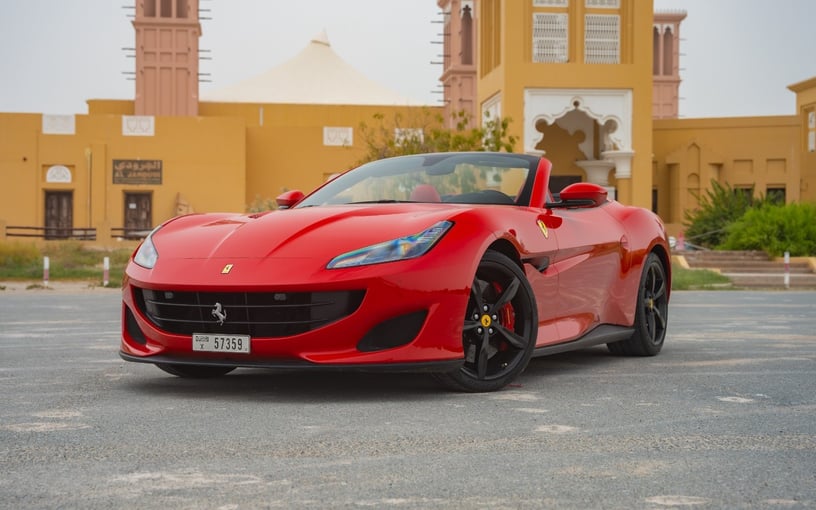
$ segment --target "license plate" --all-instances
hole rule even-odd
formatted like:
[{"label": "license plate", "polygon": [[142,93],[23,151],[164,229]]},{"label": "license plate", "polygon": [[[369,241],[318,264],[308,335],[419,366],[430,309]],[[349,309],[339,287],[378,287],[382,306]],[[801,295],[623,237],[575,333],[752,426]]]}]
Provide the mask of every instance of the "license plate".
[{"label": "license plate", "polygon": [[192,343],[193,351],[236,353],[250,353],[250,336],[246,335],[234,335],[206,334],[194,333],[192,337]]}]

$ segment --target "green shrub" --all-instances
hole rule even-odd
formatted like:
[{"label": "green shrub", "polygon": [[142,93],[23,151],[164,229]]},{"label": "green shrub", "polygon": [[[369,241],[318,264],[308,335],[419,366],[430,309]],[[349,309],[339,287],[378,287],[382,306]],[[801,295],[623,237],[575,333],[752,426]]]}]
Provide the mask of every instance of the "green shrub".
[{"label": "green shrub", "polygon": [[272,198],[262,197],[260,195],[256,195],[254,201],[247,206],[247,213],[256,213],[274,210],[278,208],[276,200]]},{"label": "green shrub", "polygon": [[100,255],[99,253],[85,248],[80,241],[58,241],[60,242],[49,243],[45,245],[42,251],[43,255],[49,257],[52,267],[59,267],[69,269],[80,267],[95,265],[104,255]]},{"label": "green shrub", "polygon": [[103,272],[103,259],[107,256],[110,262],[110,280],[114,282],[120,280],[132,250],[128,248],[109,250],[91,247],[78,241],[56,241],[46,243],[41,249],[32,243],[4,242],[0,243],[0,278],[37,280],[43,277],[43,257],[48,255],[50,264],[50,279],[55,281],[61,279],[90,279],[101,280]]},{"label": "green shrub", "polygon": [[36,246],[31,243],[9,242],[0,242],[0,267],[4,268],[9,267],[25,265],[36,264],[40,258],[40,253]]},{"label": "green shrub", "polygon": [[699,202],[699,209],[686,211],[685,216],[685,223],[687,227],[685,234],[685,240],[709,248],[714,248],[720,246],[727,235],[726,228],[732,223],[742,217],[745,212],[751,208],[771,201],[765,197],[755,198],[739,189],[735,189],[727,184],[723,185],[712,179],[710,189],[705,190],[704,194],[695,196]]},{"label": "green shrub", "polygon": [[[512,152],[519,138],[509,133],[510,118],[484,118],[482,127],[471,127],[472,121],[470,114],[463,110],[452,113],[452,119],[455,123],[455,127],[451,129],[447,128],[444,116],[426,109],[419,117],[405,121],[399,113],[389,120],[381,113],[373,114],[374,124],[370,126],[364,122],[360,124],[360,135],[367,152],[357,164],[361,164],[388,157],[435,152],[490,151],[501,151]],[[423,126],[418,129],[401,130],[402,126]]]},{"label": "green shrub", "polygon": [[781,256],[786,250],[793,256],[816,256],[816,203],[797,203],[785,205],[779,205],[766,203],[760,207],[750,209],[739,219],[727,228],[727,235],[721,247],[732,250],[760,250],[774,256]]}]

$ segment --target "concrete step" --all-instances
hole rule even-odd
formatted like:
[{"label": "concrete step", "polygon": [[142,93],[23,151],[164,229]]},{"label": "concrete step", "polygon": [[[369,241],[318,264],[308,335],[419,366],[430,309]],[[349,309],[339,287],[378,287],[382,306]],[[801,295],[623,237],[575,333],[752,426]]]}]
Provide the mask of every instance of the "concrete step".
[{"label": "concrete step", "polygon": [[[755,273],[723,273],[723,275],[729,278],[735,287],[752,288],[776,288],[781,289],[786,288],[784,282],[784,275],[780,274],[775,275]],[[798,289],[812,289],[816,288],[816,274],[811,273],[809,274],[789,274],[789,288]]]},{"label": "concrete step", "polygon": [[[786,288],[784,283],[786,268],[784,262],[778,259],[773,259],[763,252],[755,251],[736,252],[732,251],[686,251],[675,253],[683,256],[690,268],[715,270],[729,278],[735,287],[754,288]],[[789,277],[789,288],[816,288],[816,274],[808,261],[799,259],[790,262],[787,269]]]},{"label": "concrete step", "polygon": [[[785,271],[784,263],[766,262],[768,263],[749,263],[741,264],[727,263],[721,264],[714,262],[699,263],[697,262],[689,262],[689,266],[694,268],[715,269],[723,273],[774,273],[783,274]],[[807,274],[812,272],[808,263],[791,263],[789,269],[789,273]]]},{"label": "concrete step", "polygon": [[694,250],[690,251],[678,252],[687,258],[687,260],[730,260],[753,261],[767,261],[772,259],[764,252],[758,251],[715,251]]}]

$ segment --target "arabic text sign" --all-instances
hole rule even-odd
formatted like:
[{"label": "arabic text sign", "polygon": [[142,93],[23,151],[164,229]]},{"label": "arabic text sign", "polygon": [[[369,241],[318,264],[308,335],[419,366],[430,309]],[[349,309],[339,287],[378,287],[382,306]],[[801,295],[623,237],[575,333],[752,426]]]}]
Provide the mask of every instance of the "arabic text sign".
[{"label": "arabic text sign", "polygon": [[162,184],[162,160],[113,160],[113,184],[145,184],[158,185]]}]

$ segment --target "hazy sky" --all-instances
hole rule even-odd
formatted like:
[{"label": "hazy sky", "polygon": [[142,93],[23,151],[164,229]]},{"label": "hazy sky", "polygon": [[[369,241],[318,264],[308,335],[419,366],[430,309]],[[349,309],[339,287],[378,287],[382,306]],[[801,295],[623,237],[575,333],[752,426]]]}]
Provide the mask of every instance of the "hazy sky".
[{"label": "hazy sky", "polygon": [[[335,51],[353,67],[404,96],[436,105],[442,94],[436,94],[441,67],[430,62],[440,60],[441,46],[431,42],[440,40],[441,25],[432,23],[441,19],[435,0],[321,0],[299,1],[267,0],[201,0],[202,15],[213,19],[202,21],[201,49],[210,50],[211,61],[202,61],[200,71],[210,74],[211,83],[202,83],[202,90],[227,86],[261,73],[290,59],[324,28]],[[795,96],[786,86],[816,76],[813,29],[816,18],[816,0],[654,0],[656,10],[684,10],[689,14],[681,26],[681,117],[705,117],[755,115],[786,115],[795,113]],[[134,61],[123,48],[135,45],[131,19],[133,0],[0,0],[0,112],[87,113],[86,99],[133,99],[134,85],[123,72],[134,70]]]}]

